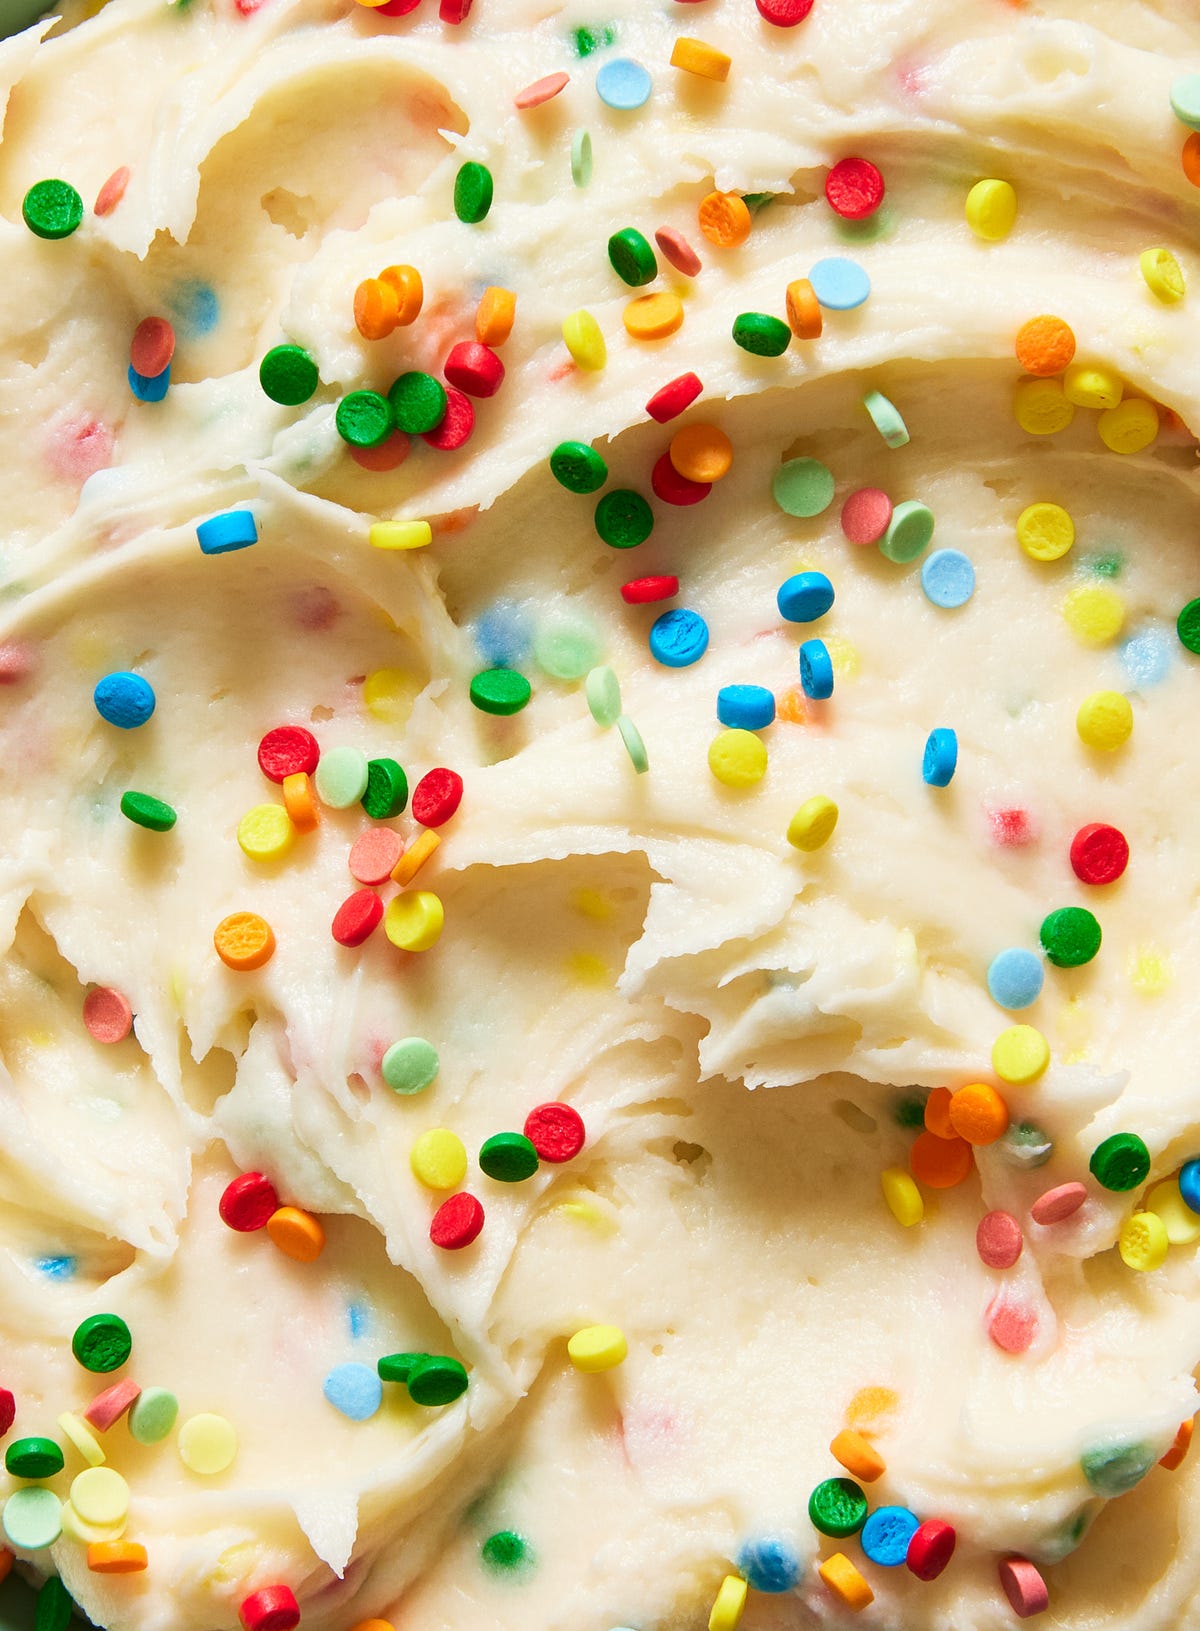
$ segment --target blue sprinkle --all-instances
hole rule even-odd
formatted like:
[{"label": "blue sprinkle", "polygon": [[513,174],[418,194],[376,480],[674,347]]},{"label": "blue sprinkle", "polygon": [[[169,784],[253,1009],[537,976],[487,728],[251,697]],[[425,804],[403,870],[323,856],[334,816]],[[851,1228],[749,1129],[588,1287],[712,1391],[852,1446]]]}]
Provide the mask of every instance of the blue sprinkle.
[{"label": "blue sprinkle", "polygon": [[531,620],[525,609],[508,600],[498,600],[479,616],[473,631],[476,645],[483,662],[490,667],[521,667],[529,652],[531,639]]},{"label": "blue sprinkle", "polygon": [[197,526],[197,536],[202,552],[209,555],[226,553],[253,545],[259,539],[253,514],[246,510],[233,510],[215,516]]},{"label": "blue sprinkle", "polygon": [[987,971],[987,986],[993,1000],[1002,1008],[1013,1011],[1024,1009],[1032,1005],[1040,994],[1044,983],[1044,967],[1041,959],[1028,949],[1018,947],[1005,949],[993,959]]},{"label": "blue sprinkle", "polygon": [[863,267],[853,260],[843,257],[830,257],[817,261],[810,270],[809,280],[820,306],[834,310],[850,310],[862,305],[869,297],[871,286],[869,276]]},{"label": "blue sprinkle", "polygon": [[780,615],[788,621],[801,623],[812,622],[826,613],[834,603],[834,591],[831,582],[823,572],[810,571],[793,575],[782,584],[777,593],[777,604]]},{"label": "blue sprinkle", "polygon": [[219,304],[216,294],[210,285],[198,279],[189,279],[177,285],[170,298],[170,310],[176,322],[188,335],[195,337],[209,333],[216,326],[219,316]]},{"label": "blue sprinkle", "polygon": [[707,622],[697,612],[684,608],[675,608],[660,615],[652,625],[649,634],[649,646],[651,654],[659,663],[667,667],[680,668],[692,665],[703,656],[709,644],[709,632]]},{"label": "blue sprinkle", "polygon": [[382,1382],[374,1368],[355,1362],[349,1362],[338,1366],[326,1376],[323,1386],[324,1396],[338,1411],[351,1420],[360,1421],[368,1419],[379,1410],[382,1400]]},{"label": "blue sprinkle", "polygon": [[802,1566],[793,1548],[784,1540],[775,1536],[762,1536],[746,1542],[739,1551],[737,1559],[738,1569],[753,1589],[761,1592],[778,1594],[792,1590],[799,1584],[802,1576]]},{"label": "blue sprinkle", "polygon": [[117,671],[104,676],[94,688],[93,698],[96,709],[105,721],[122,729],[129,730],[145,724],[155,712],[156,700],[154,689],[142,676],[126,671]]},{"label": "blue sprinkle", "polygon": [[350,1334],[352,1339],[358,1339],[368,1333],[371,1324],[369,1307],[365,1304],[356,1302],[348,1305],[347,1314]]},{"label": "blue sprinkle", "polygon": [[1171,666],[1172,658],[1171,644],[1160,629],[1151,626],[1125,640],[1121,648],[1121,661],[1133,685],[1146,686],[1159,683],[1166,678]]},{"label": "blue sprinkle", "polygon": [[753,731],[764,729],[774,721],[776,709],[774,694],[765,687],[747,684],[736,684],[723,687],[718,691],[717,706],[717,717],[722,726]]},{"label": "blue sprinkle", "polygon": [[652,77],[640,63],[628,58],[618,58],[605,63],[598,71],[595,82],[597,92],[603,102],[611,108],[626,111],[642,107],[648,101],[652,87]]},{"label": "blue sprinkle", "polygon": [[70,1255],[58,1255],[56,1256],[47,1256],[35,1259],[35,1266],[47,1279],[64,1280],[74,1277],[77,1270],[77,1259]]},{"label": "blue sprinkle", "polygon": [[922,772],[925,783],[930,786],[943,787],[948,785],[956,770],[958,754],[957,736],[954,730],[949,728],[937,728],[929,733],[924,750]]},{"label": "blue sprinkle", "polygon": [[1191,1211],[1200,1213],[1200,1159],[1192,1159],[1185,1163],[1180,1172],[1178,1181],[1182,1198]]},{"label": "blue sprinkle", "polygon": [[170,384],[170,364],[158,376],[146,376],[139,373],[130,365],[127,369],[127,376],[131,392],[137,400],[148,402],[159,402],[165,398]]},{"label": "blue sprinkle", "polygon": [[807,697],[816,700],[828,699],[832,694],[834,687],[834,676],[831,658],[824,642],[817,638],[802,643],[799,649],[799,666],[802,689]]},{"label": "blue sprinkle", "polygon": [[869,1559],[878,1565],[893,1567],[904,1563],[910,1542],[920,1523],[916,1515],[907,1509],[897,1506],[886,1506],[875,1509],[868,1517],[859,1537],[863,1550]]},{"label": "blue sprinkle", "polygon": [[974,593],[976,580],[973,564],[967,556],[957,549],[941,548],[927,557],[921,569],[921,586],[930,602],[941,609],[953,609],[964,605]]}]

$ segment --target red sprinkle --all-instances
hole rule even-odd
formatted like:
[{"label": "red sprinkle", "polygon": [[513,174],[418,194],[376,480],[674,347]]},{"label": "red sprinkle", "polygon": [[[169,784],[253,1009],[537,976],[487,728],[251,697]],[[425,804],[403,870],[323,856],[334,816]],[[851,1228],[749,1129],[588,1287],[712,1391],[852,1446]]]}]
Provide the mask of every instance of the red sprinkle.
[{"label": "red sprinkle", "polygon": [[666,423],[680,414],[703,393],[703,384],[695,372],[688,372],[669,382],[652,395],[646,405],[646,410],[658,423]]},{"label": "red sprinkle", "polygon": [[560,1102],[548,1102],[537,1107],[530,1112],[524,1124],[524,1134],[534,1146],[539,1158],[550,1163],[561,1164],[574,1158],[584,1146],[585,1130],[583,1120],[571,1106]]},{"label": "red sprinkle", "polygon": [[642,604],[660,601],[675,596],[679,589],[678,578],[670,575],[646,576],[623,584],[620,592],[626,604]]},{"label": "red sprinkle", "polygon": [[1006,1302],[999,1296],[989,1305],[986,1316],[989,1334],[994,1343],[1004,1351],[1013,1354],[1024,1353],[1030,1346],[1037,1328],[1037,1317],[1033,1311],[1019,1305]]},{"label": "red sprinkle", "polygon": [[85,1027],[94,1040],[106,1044],[115,1044],[125,1039],[132,1029],[133,1017],[130,1005],[124,995],[112,988],[97,987],[88,992],[83,1004],[83,1019]]},{"label": "red sprinkle", "polygon": [[909,1570],[921,1580],[930,1581],[938,1577],[950,1561],[956,1545],[956,1532],[953,1526],[940,1520],[932,1519],[921,1523],[910,1539],[905,1561]]},{"label": "red sprinkle", "polygon": [[451,384],[471,396],[489,398],[496,394],[504,378],[504,365],[495,351],[478,341],[466,341],[455,344],[447,358],[443,371],[446,378]]},{"label": "red sprinkle", "polygon": [[245,1631],[294,1631],[300,1620],[300,1609],[292,1590],[287,1585],[276,1585],[263,1588],[247,1596],[240,1605],[239,1616]]},{"label": "red sprinkle", "polygon": [[[347,444],[347,449],[354,461],[362,468],[374,473],[385,473],[399,468],[408,456],[411,444],[408,434],[397,429],[392,432],[382,443],[375,447],[359,447]],[[376,13],[387,8],[375,8]]]},{"label": "red sprinkle", "polygon": [[364,943],[378,925],[383,916],[384,908],[381,898],[372,890],[364,888],[354,892],[339,907],[332,921],[332,934],[335,941],[346,947],[356,947]]},{"label": "red sprinkle", "polygon": [[1049,1604],[1049,1594],[1044,1579],[1035,1565],[1025,1558],[1014,1556],[1001,1561],[998,1566],[999,1581],[1015,1614],[1022,1619],[1032,1617],[1044,1611]]},{"label": "red sprinkle", "polygon": [[392,17],[408,15],[420,4],[420,0],[387,0],[386,4],[373,8],[376,15],[382,15]]},{"label": "red sprinkle", "polygon": [[892,518],[893,505],[889,496],[878,488],[862,488],[850,494],[842,507],[841,524],[844,535],[851,543],[864,546],[876,543],[884,536]]},{"label": "red sprinkle", "polygon": [[418,783],[412,795],[411,811],[414,819],[425,827],[437,828],[446,823],[458,810],[463,794],[463,780],[457,772],[443,767],[437,767],[427,772]]},{"label": "red sprinkle", "polygon": [[141,1387],[130,1378],[115,1383],[95,1396],[83,1413],[84,1420],[101,1431],[106,1431],[127,1412],[140,1395]]},{"label": "red sprinkle", "polygon": [[257,754],[259,766],[265,776],[272,781],[281,784],[287,775],[303,772],[311,775],[315,772],[320,758],[319,744],[311,732],[302,727],[284,725],[268,731],[260,741]]},{"label": "red sprinkle", "polygon": [[666,259],[680,273],[689,277],[694,277],[702,270],[702,262],[686,238],[678,231],[670,227],[662,227],[655,232],[656,243]]},{"label": "red sprinkle", "polygon": [[1086,1202],[1088,1193],[1084,1184],[1076,1181],[1060,1185],[1045,1192],[1034,1201],[1030,1208],[1030,1215],[1037,1224],[1050,1225],[1064,1220],[1073,1215]]},{"label": "red sprinkle", "polygon": [[883,177],[875,165],[861,157],[849,157],[836,163],[827,175],[825,186],[826,197],[830,205],[839,216],[851,220],[860,220],[874,213],[882,202],[885,190]]},{"label": "red sprinkle", "polygon": [[1020,1225],[1010,1213],[1002,1210],[994,1210],[984,1216],[977,1227],[976,1240],[978,1254],[986,1266],[1004,1270],[1012,1267],[1020,1257],[1023,1243]]},{"label": "red sprinkle", "polygon": [[1081,828],[1075,835],[1070,848],[1070,861],[1075,874],[1082,882],[1092,885],[1104,885],[1116,881],[1125,872],[1129,859],[1129,845],[1123,833],[1115,827],[1102,823],[1092,823]]},{"label": "red sprinkle", "polygon": [[16,1411],[16,1398],[10,1389],[0,1388],[0,1437],[4,1436],[10,1429],[15,1421]]},{"label": "red sprinkle", "polygon": [[379,885],[387,880],[403,852],[403,842],[395,829],[381,826],[365,830],[355,841],[349,854],[349,869],[353,878],[362,885]]},{"label": "red sprinkle", "polygon": [[239,1174],[226,1186],[219,1203],[219,1216],[229,1228],[242,1233],[254,1232],[265,1227],[269,1219],[280,1206],[278,1194],[269,1179],[262,1172],[253,1171]]},{"label": "red sprinkle", "polygon": [[464,1191],[453,1195],[438,1208],[431,1221],[429,1235],[434,1244],[446,1250],[459,1250],[471,1244],[481,1232],[484,1221],[484,1208],[475,1197]]},{"label": "red sprinkle", "polygon": [[18,642],[2,642],[0,646],[0,684],[14,684],[25,678],[32,668],[32,656],[29,648]]},{"label": "red sprinkle", "polygon": [[679,474],[671,462],[669,453],[664,453],[655,464],[651,477],[651,483],[654,493],[664,502],[680,507],[694,505],[708,497],[712,489],[712,484],[693,481]]},{"label": "red sprinkle", "polygon": [[176,342],[174,328],[166,318],[150,316],[142,320],[134,331],[130,348],[130,361],[135,371],[147,378],[155,378],[168,367],[174,355]]},{"label": "red sprinkle", "polygon": [[447,388],[447,408],[442,421],[433,431],[422,433],[422,439],[430,446],[440,450],[451,451],[463,446],[473,432],[475,421],[475,412],[469,397],[452,385]]},{"label": "red sprinkle", "polygon": [[808,16],[812,9],[815,0],[756,0],[757,10],[764,20],[778,27],[784,28],[796,26]]},{"label": "red sprinkle", "polygon": [[104,217],[112,213],[124,196],[131,174],[130,168],[121,166],[111,174],[101,186],[93,207],[96,216]]},{"label": "red sprinkle", "polygon": [[564,72],[556,72],[540,79],[527,86],[514,97],[514,104],[520,111],[536,107],[556,97],[569,84],[569,75]]},{"label": "red sprinkle", "polygon": [[441,0],[439,14],[442,21],[453,24],[460,24],[466,20],[471,10],[473,0]]}]

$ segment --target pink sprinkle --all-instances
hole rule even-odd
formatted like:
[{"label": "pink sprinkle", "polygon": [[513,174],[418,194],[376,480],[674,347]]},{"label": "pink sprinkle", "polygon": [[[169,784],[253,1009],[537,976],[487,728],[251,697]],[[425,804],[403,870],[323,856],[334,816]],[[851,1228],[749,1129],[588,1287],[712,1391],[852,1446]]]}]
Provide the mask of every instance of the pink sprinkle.
[{"label": "pink sprinkle", "polygon": [[864,488],[851,493],[844,503],[841,515],[841,524],[844,535],[850,542],[862,546],[876,543],[884,536],[891,521],[893,506],[889,496],[881,490],[874,488]]},{"label": "pink sprinkle", "polygon": [[1048,1607],[1049,1595],[1047,1586],[1037,1567],[1025,1558],[1014,1556],[1001,1561],[998,1566],[999,1581],[1014,1612],[1020,1619],[1028,1618],[1041,1613]]},{"label": "pink sprinkle", "polygon": [[340,604],[331,590],[324,585],[312,584],[295,591],[290,598],[290,609],[293,620],[302,630],[319,633],[329,631],[336,623],[340,614]]},{"label": "pink sprinkle", "polygon": [[993,1342],[1005,1352],[1013,1354],[1025,1353],[1030,1346],[1037,1329],[1037,1316],[1032,1310],[997,1298],[989,1306],[986,1314],[989,1334]]},{"label": "pink sprinkle", "polygon": [[108,1431],[140,1396],[141,1388],[136,1382],[126,1379],[113,1384],[94,1397],[83,1413],[85,1420],[100,1431]]},{"label": "pink sprinkle", "polygon": [[50,428],[45,447],[46,460],[52,470],[62,479],[81,483],[97,471],[111,465],[115,438],[112,430],[94,418],[85,417],[58,422]]},{"label": "pink sprinkle", "polygon": [[994,842],[1001,847],[1022,847],[1036,842],[1038,834],[1036,825],[1029,811],[1019,808],[989,810],[988,816]]},{"label": "pink sprinkle", "polygon": [[1047,1225],[1062,1221],[1074,1214],[1087,1201],[1087,1189],[1082,1182],[1069,1182],[1046,1191],[1033,1202],[1030,1209],[1031,1218],[1038,1224]]},{"label": "pink sprinkle", "polygon": [[977,1227],[976,1242],[978,1253],[984,1264],[992,1268],[1005,1269],[1012,1267],[1020,1257],[1023,1243],[1021,1229],[1016,1219],[1008,1211],[994,1210],[984,1216]]},{"label": "pink sprinkle", "polygon": [[18,641],[0,643],[0,684],[15,684],[27,676],[32,666],[32,654],[28,647]]},{"label": "pink sprinkle", "polygon": [[96,987],[87,994],[83,1004],[83,1021],[88,1032],[96,1041],[106,1044],[115,1044],[125,1039],[131,1031],[133,1018],[130,1004],[123,994],[112,988]]},{"label": "pink sprinkle", "polygon": [[656,230],[655,239],[657,244],[664,256],[673,267],[682,274],[689,277],[694,277],[702,270],[702,262],[686,238],[678,231],[670,227],[663,227]]},{"label": "pink sprinkle", "polygon": [[103,218],[112,213],[123,198],[131,175],[130,169],[126,166],[121,166],[111,174],[101,187],[94,205],[94,214]]},{"label": "pink sprinkle", "polygon": [[395,430],[379,445],[373,448],[353,446],[349,448],[350,455],[361,468],[376,473],[390,472],[400,467],[408,456],[411,444],[408,434],[400,430]]},{"label": "pink sprinkle", "polygon": [[355,880],[364,885],[378,885],[386,881],[403,853],[403,841],[394,829],[380,826],[367,829],[355,841],[349,854],[349,869]]},{"label": "pink sprinkle", "polygon": [[569,75],[564,72],[557,72],[539,79],[528,86],[514,96],[514,103],[517,109],[524,110],[536,107],[556,97],[569,84]]}]

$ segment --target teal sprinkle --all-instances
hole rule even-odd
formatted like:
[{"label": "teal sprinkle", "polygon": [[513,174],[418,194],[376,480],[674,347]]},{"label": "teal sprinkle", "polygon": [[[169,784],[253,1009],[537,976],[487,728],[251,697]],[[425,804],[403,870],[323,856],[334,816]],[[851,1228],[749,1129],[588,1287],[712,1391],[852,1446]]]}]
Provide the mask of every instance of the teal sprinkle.
[{"label": "teal sprinkle", "polygon": [[910,1095],[896,1101],[893,1107],[892,1114],[897,1125],[906,1130],[921,1130],[924,1126],[925,1098],[919,1095]]},{"label": "teal sprinkle", "polygon": [[617,31],[613,25],[605,25],[601,28],[580,27],[575,30],[573,38],[575,51],[579,58],[586,58],[598,49],[606,48],[616,43]]}]

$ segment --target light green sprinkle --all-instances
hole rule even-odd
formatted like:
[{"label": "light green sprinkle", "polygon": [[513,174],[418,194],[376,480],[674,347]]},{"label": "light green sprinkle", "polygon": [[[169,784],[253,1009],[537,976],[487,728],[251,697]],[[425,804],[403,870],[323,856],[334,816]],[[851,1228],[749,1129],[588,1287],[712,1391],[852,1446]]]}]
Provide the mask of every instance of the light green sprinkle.
[{"label": "light green sprinkle", "polygon": [[585,188],[591,180],[593,169],[593,154],[590,134],[584,129],[574,131],[571,153],[571,170],[573,182],[577,188]]},{"label": "light green sprinkle", "polygon": [[399,1094],[410,1095],[418,1093],[429,1087],[438,1074],[439,1056],[435,1048],[423,1038],[409,1036],[391,1045],[384,1054],[381,1069],[384,1080],[391,1089]]},{"label": "light green sprinkle", "polygon": [[585,693],[590,711],[596,723],[606,729],[618,723],[621,713],[621,696],[619,682],[612,668],[606,665],[593,668],[586,676]]},{"label": "light green sprinkle", "polygon": [[179,1412],[179,1404],[175,1395],[167,1389],[159,1387],[151,1387],[143,1390],[129,1411],[128,1425],[131,1436],[138,1442],[146,1445],[158,1443],[167,1437],[174,1427]]},{"label": "light green sprinkle", "polygon": [[810,518],[822,513],[833,500],[836,483],[832,473],[825,465],[814,459],[801,457],[787,461],[779,466],[774,475],[772,489],[775,501],[784,512],[795,517]]},{"label": "light green sprinkle", "polygon": [[910,562],[923,552],[932,538],[935,523],[932,512],[922,503],[912,500],[906,500],[895,506],[888,528],[878,547],[887,558],[899,563]]},{"label": "light green sprinkle", "polygon": [[369,777],[369,763],[365,754],[356,747],[345,745],[324,751],[316,768],[315,779],[317,792],[323,803],[334,809],[346,809],[359,802],[367,789]]},{"label": "light green sprinkle", "polygon": [[896,449],[908,444],[910,437],[903,417],[891,401],[878,390],[873,389],[864,394],[863,403],[877,430],[889,448]]},{"label": "light green sprinkle", "polygon": [[645,774],[649,768],[649,760],[641,733],[631,719],[623,714],[616,721],[617,727],[634,768],[638,774]]},{"label": "light green sprinkle", "polygon": [[560,618],[545,623],[536,631],[533,641],[533,657],[545,673],[555,678],[574,681],[583,678],[597,663],[602,653],[601,641],[591,621],[578,618]]},{"label": "light green sprinkle", "polygon": [[61,1536],[61,1502],[53,1492],[43,1487],[25,1487],[18,1489],[8,1496],[3,1509],[2,1522],[5,1536],[13,1547],[28,1551],[41,1549],[52,1545]]}]

